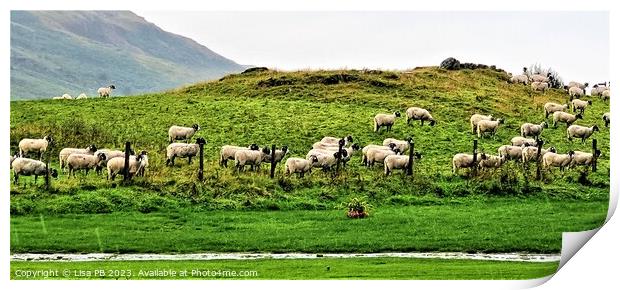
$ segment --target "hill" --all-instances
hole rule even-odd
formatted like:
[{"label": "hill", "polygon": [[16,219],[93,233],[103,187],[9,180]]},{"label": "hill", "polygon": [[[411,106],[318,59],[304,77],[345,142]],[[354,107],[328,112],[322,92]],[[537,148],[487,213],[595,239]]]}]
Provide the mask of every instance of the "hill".
[{"label": "hill", "polygon": [[[228,75],[216,81],[205,82],[161,93],[109,99],[20,101],[11,102],[11,150],[15,153],[19,139],[52,134],[58,142],[52,153],[53,166],[57,166],[58,150],[64,147],[84,147],[92,143],[101,148],[121,148],[126,140],[130,140],[136,150],[148,150],[150,166],[147,177],[135,179],[129,186],[120,186],[92,173],[88,177],[68,178],[65,174],[53,183],[52,195],[40,196],[40,188],[29,186],[12,186],[11,211],[15,214],[35,212],[102,212],[132,210],[148,211],[169,207],[192,207],[208,209],[327,209],[338,208],[352,197],[362,197],[375,206],[458,203],[500,197],[581,200],[597,200],[606,205],[609,189],[609,130],[602,125],[601,115],[609,110],[609,104],[597,99],[577,124],[598,124],[602,131],[595,135],[603,152],[597,172],[582,177],[582,167],[561,173],[556,170],[545,173],[543,181],[534,180],[534,165],[526,170],[519,164],[510,162],[500,170],[475,177],[452,175],[451,158],[457,152],[471,152],[474,136],[470,133],[469,116],[474,113],[492,114],[507,120],[495,137],[484,137],[479,142],[481,152],[496,154],[497,148],[519,134],[519,126],[525,122],[540,123],[544,118],[542,106],[547,101],[566,102],[568,98],[560,89],[535,94],[529,87],[507,83],[507,74],[488,69],[447,71],[433,66],[404,72],[347,70],[286,72],[268,71]],[[249,144],[289,146],[291,156],[304,156],[315,142],[326,136],[352,136],[357,144],[379,144],[387,137],[404,138],[414,136],[416,150],[424,155],[415,165],[415,178],[409,178],[399,173],[384,178],[382,168],[363,168],[358,152],[339,177],[317,170],[305,179],[282,176],[283,165],[279,165],[275,179],[269,179],[266,167],[260,172],[235,173],[234,169],[218,167],[219,148],[226,144],[245,145]],[[195,136],[207,139],[205,182],[197,182],[197,164],[187,165],[186,160],[178,160],[174,167],[165,167],[165,149],[167,145],[167,129],[172,125],[190,125],[197,122],[203,128]],[[379,112],[404,111],[411,105],[429,108],[437,121],[437,126],[406,125],[405,118],[398,119],[391,132],[373,133],[372,117]],[[565,126],[544,130],[545,147],[554,146],[562,153],[572,150],[590,151],[590,145],[567,141]]]},{"label": "hill", "polygon": [[97,88],[113,83],[117,88],[116,94],[126,95],[163,90],[198,81],[217,78],[229,73],[241,71],[244,67],[218,54],[188,38],[167,32],[129,11],[11,11],[11,99],[47,98],[68,93],[74,96],[83,92],[89,95],[96,95]]}]

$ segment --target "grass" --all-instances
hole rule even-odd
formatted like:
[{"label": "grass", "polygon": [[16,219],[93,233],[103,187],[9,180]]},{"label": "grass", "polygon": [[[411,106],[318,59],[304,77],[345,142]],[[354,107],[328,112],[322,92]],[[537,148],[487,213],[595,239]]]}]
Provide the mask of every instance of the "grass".
[{"label": "grass", "polygon": [[582,231],[600,226],[606,215],[607,204],[599,202],[495,199],[485,201],[449,204],[388,207],[377,208],[368,219],[350,220],[343,210],[233,211],[190,212],[186,211],[144,214],[132,212],[119,212],[108,214],[74,214],[58,216],[11,216],[11,253],[81,253],[100,252],[123,253],[185,253],[208,252],[303,252],[312,253],[335,252],[399,252],[422,251],[498,252],[558,253],[561,249],[561,233],[565,231]]},{"label": "grass", "polygon": [[[126,98],[96,99],[61,101],[48,100],[11,102],[11,148],[15,153],[19,139],[53,134],[58,143],[51,151],[52,166],[57,167],[56,153],[63,147],[84,147],[92,142],[101,148],[121,148],[126,140],[131,141],[135,149],[150,152],[150,167],[147,177],[135,179],[129,186],[107,181],[101,176],[92,175],[70,179],[62,175],[47,192],[42,186],[32,186],[29,178],[23,178],[20,185],[11,187],[11,214],[16,215],[39,214],[93,213],[119,211],[152,211],[190,207],[209,210],[230,209],[265,210],[334,209],[354,197],[363,197],[374,206],[416,204],[446,199],[476,199],[500,196],[549,198],[563,200],[606,201],[609,193],[609,131],[601,125],[600,116],[610,108],[608,104],[596,99],[579,124],[600,124],[603,130],[595,135],[603,152],[597,171],[581,178],[583,168],[561,173],[556,170],[545,173],[542,181],[533,181],[534,167],[527,170],[513,163],[496,172],[475,177],[456,176],[451,173],[451,158],[457,152],[470,152],[474,136],[469,133],[469,116],[475,112],[494,115],[508,120],[496,136],[480,139],[480,150],[491,154],[517,134],[522,122],[538,123],[543,119],[542,106],[548,100],[567,102],[567,95],[558,89],[543,93],[532,93],[528,87],[506,83],[507,75],[490,70],[469,70],[447,71],[436,68],[419,68],[410,73],[369,71],[333,71],[267,72],[230,75],[217,81],[202,83],[159,94],[150,94]],[[380,143],[385,137],[415,137],[416,147],[425,156],[416,164],[414,180],[398,174],[385,178],[380,168],[366,169],[360,165],[359,154],[355,156],[344,173],[334,179],[331,174],[316,172],[304,179],[283,176],[282,164],[278,167],[275,180],[269,179],[265,167],[261,173],[236,173],[230,168],[220,168],[217,164],[219,148],[225,144],[289,145],[291,156],[304,156],[313,143],[325,135],[342,136],[351,134],[359,144]],[[197,182],[197,163],[189,165],[182,159],[173,167],[165,167],[165,152],[168,127],[173,124],[188,125],[199,123],[203,129],[195,136],[207,138],[205,182]],[[391,132],[372,133],[372,117],[377,113],[404,109],[414,105],[429,108],[439,123],[434,127],[405,124],[404,118],[399,119]],[[588,151],[590,145],[567,141],[564,127],[544,130],[543,137],[549,146],[555,146],[561,153],[571,149]]]},{"label": "grass", "polygon": [[[132,279],[300,279],[310,280],[317,279],[452,279],[530,279],[543,277],[553,274],[559,266],[557,262],[542,263],[426,259],[388,258],[359,258],[343,259],[322,258],[310,260],[274,260],[270,259],[237,261],[232,260],[218,261],[171,261],[127,262],[123,261],[89,262],[11,262],[11,280],[32,279],[24,276],[27,271],[45,271],[54,270],[58,272],[58,277],[51,276],[47,279],[115,279],[119,280]],[[46,279],[41,273],[36,279]],[[184,271],[187,276],[181,276]]]}]

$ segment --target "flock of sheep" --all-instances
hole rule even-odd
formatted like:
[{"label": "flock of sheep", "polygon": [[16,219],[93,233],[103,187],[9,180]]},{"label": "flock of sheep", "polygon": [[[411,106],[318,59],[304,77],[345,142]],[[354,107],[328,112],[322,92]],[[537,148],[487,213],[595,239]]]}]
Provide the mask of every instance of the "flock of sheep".
[{"label": "flock of sheep", "polygon": [[[116,89],[115,85],[110,85],[106,87],[102,87],[97,90],[99,96],[105,98],[110,97],[112,90]],[[55,96],[51,98],[57,100],[68,99],[73,99],[73,97],[66,93],[61,96]],[[87,99],[88,97],[85,93],[81,93],[74,99]]]},{"label": "flock of sheep", "polygon": [[[357,151],[362,151],[362,164],[370,168],[378,163],[383,165],[385,175],[389,175],[395,170],[406,170],[410,164],[409,156],[404,153],[410,150],[410,140],[385,139],[382,144],[370,144],[362,148],[353,142],[353,136],[347,136],[343,138],[325,137],[315,143],[305,157],[290,157],[285,162],[285,175],[298,174],[300,178],[317,168],[327,171],[332,170],[341,163],[344,168]],[[535,161],[541,162],[544,168],[558,167],[562,170],[569,166],[583,165],[588,166],[601,154],[600,150],[592,153],[571,150],[565,154],[559,154],[554,147],[549,147],[538,152],[538,142],[543,130],[549,126],[546,120],[540,124],[526,123],[521,125],[520,136],[512,138],[510,145],[503,145],[498,148],[498,156],[482,153],[474,158],[474,154],[458,153],[452,157],[452,172],[457,175],[459,169],[464,168],[497,169],[510,160],[515,160],[525,163]],[[107,168],[107,178],[113,180],[115,176],[125,172],[125,152],[119,150],[97,149],[95,145],[90,145],[86,148],[63,148],[59,154],[60,169],[75,177],[75,171],[84,170],[87,175],[91,169],[100,174],[103,168]],[[573,124],[585,114],[586,109],[592,102],[579,99],[585,92],[586,84],[572,82],[564,88],[570,97],[570,104],[560,104],[549,102],[544,105],[545,120],[552,114],[554,128],[559,123],[566,123],[568,141],[577,138],[583,142],[599,130],[598,125],[584,126]],[[17,184],[19,175],[35,175],[35,183],[38,176],[49,174],[53,177],[58,177],[58,172],[54,169],[48,168],[40,159],[53,140],[49,135],[39,139],[22,139],[19,143],[19,153],[11,157],[11,166],[14,172],[14,182]],[[219,165],[225,168],[229,160],[233,161],[237,170],[242,171],[249,166],[250,170],[258,171],[262,163],[280,163],[289,151],[287,146],[272,151],[269,147],[261,148],[256,144],[246,146],[223,145],[220,150]],[[188,143],[200,128],[197,123],[189,127],[171,126],[168,131],[168,146],[166,150],[166,165],[174,165],[176,158],[188,158],[188,165],[199,153],[199,140],[205,140],[200,137],[196,143]],[[473,114],[470,119],[471,132],[481,138],[486,135],[494,136],[504,121],[500,118],[496,119],[489,115]],[[143,176],[148,166],[148,153],[142,150],[138,155],[131,151],[128,172],[130,176]],[[420,121],[422,127],[426,121],[431,126],[435,125],[436,121],[427,109],[411,107],[406,110],[407,124],[413,121]],[[515,83],[532,84],[532,88],[549,87],[548,82],[551,75],[523,75],[512,76],[511,82]],[[389,131],[401,115],[399,111],[391,114],[377,114],[373,120],[375,133],[383,127]],[[597,84],[592,91],[592,96],[601,96],[605,100],[609,98],[609,85]],[[108,97],[115,87],[112,85],[98,90],[100,97]],[[610,121],[610,112],[603,114],[602,119],[608,128]],[[29,154],[36,154],[39,160],[25,158]],[[411,152],[414,158],[422,158],[418,152]],[[572,106],[573,114],[566,112]]]}]

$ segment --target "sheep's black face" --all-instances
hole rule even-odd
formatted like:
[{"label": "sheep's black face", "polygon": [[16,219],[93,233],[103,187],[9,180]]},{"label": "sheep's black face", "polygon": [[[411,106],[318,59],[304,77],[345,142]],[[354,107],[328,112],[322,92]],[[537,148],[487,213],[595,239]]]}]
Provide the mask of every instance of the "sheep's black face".
[{"label": "sheep's black face", "polygon": [[602,152],[602,151],[598,149],[595,151],[595,155],[597,158],[601,156]]},{"label": "sheep's black face", "polygon": [[339,146],[344,146],[345,144],[346,143],[344,137],[342,140],[341,138],[338,142]]},{"label": "sheep's black face", "polygon": [[397,155],[401,152],[399,148],[396,148],[392,150],[396,153],[394,154],[398,154]]},{"label": "sheep's black face", "polygon": [[574,156],[574,151],[572,150],[571,149],[568,153],[569,156],[572,157]]},{"label": "sheep's black face", "polygon": [[110,85],[109,88],[111,89],[115,89],[117,88],[113,85]]},{"label": "sheep's black face", "polygon": [[482,160],[486,160],[487,159],[487,155],[485,153],[481,153],[480,155],[480,159]]},{"label": "sheep's black face", "polygon": [[271,150],[267,147],[266,147],[264,148],[263,148],[262,152],[265,154],[270,154]]},{"label": "sheep's black face", "polygon": [[354,150],[359,150],[360,148],[361,147],[357,144],[353,144],[352,147]]},{"label": "sheep's black face", "polygon": [[339,159],[341,155],[341,153],[340,152],[336,152],[332,155],[336,158]]},{"label": "sheep's black face", "polygon": [[593,131],[595,131],[599,132],[599,127],[596,125],[593,126]]},{"label": "sheep's black face", "polygon": [[288,146],[283,146],[281,150],[284,152],[287,152],[288,150]]},{"label": "sheep's black face", "polygon": [[557,153],[557,149],[554,147],[550,147],[548,151],[553,153]]},{"label": "sheep's black face", "polygon": [[592,101],[590,100],[588,100],[588,104],[591,105],[592,105]]},{"label": "sheep's black face", "polygon": [[548,123],[546,122],[544,122],[541,124],[543,128],[548,128]]},{"label": "sheep's black face", "polygon": [[314,155],[313,156],[312,154],[310,159],[312,163],[314,163],[318,162],[318,157]]},{"label": "sheep's black face", "polygon": [[91,146],[90,144],[88,148],[89,150],[89,151],[93,152],[97,151],[97,147],[93,144],[91,144]]},{"label": "sheep's black face", "polygon": [[50,170],[50,174],[53,178],[57,178],[58,176],[58,171],[56,169],[52,169]]},{"label": "sheep's black face", "polygon": [[587,86],[588,88],[589,84],[587,82],[584,84],[586,88]]},{"label": "sheep's black face", "polygon": [[192,128],[197,131],[201,129],[200,128],[198,124],[194,124],[193,123]]},{"label": "sheep's black face", "polygon": [[500,124],[504,124],[505,120],[504,122],[504,119],[498,119],[498,123]]},{"label": "sheep's black face", "polygon": [[107,157],[106,156],[104,153],[99,153],[98,156],[99,159],[102,160],[106,160]]},{"label": "sheep's black face", "polygon": [[394,143],[390,143],[389,142],[388,147],[394,151],[394,150],[396,146],[396,144]]},{"label": "sheep's black face", "polygon": [[141,155],[148,155],[148,152],[144,150],[142,152],[141,150]]},{"label": "sheep's black face", "polygon": [[250,145],[250,149],[253,150],[259,150],[259,146],[256,144],[254,143]]},{"label": "sheep's black face", "polygon": [[421,153],[416,151],[414,154],[414,156],[416,159],[420,159],[422,158],[422,154]]},{"label": "sheep's black face", "polygon": [[396,117],[401,117],[401,116],[400,112],[397,111],[394,113]]},{"label": "sheep's black face", "polygon": [[353,142],[353,137],[350,135],[346,137],[346,140],[349,142]]},{"label": "sheep's black face", "polygon": [[430,126],[435,126],[436,122],[435,120],[431,120],[430,122]]},{"label": "sheep's black face", "polygon": [[341,152],[340,150],[341,155],[343,158],[348,156],[348,152],[346,150],[342,150]]},{"label": "sheep's black face", "polygon": [[577,114],[576,117],[578,119],[583,119],[583,118],[582,114]]}]

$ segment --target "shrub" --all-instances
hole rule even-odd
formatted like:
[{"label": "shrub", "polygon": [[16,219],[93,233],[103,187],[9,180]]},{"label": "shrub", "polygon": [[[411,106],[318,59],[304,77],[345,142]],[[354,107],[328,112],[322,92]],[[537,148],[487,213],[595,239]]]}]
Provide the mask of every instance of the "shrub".
[{"label": "shrub", "polygon": [[347,216],[350,218],[364,218],[368,216],[369,215],[370,205],[365,201],[357,198],[353,198],[347,205]]}]

